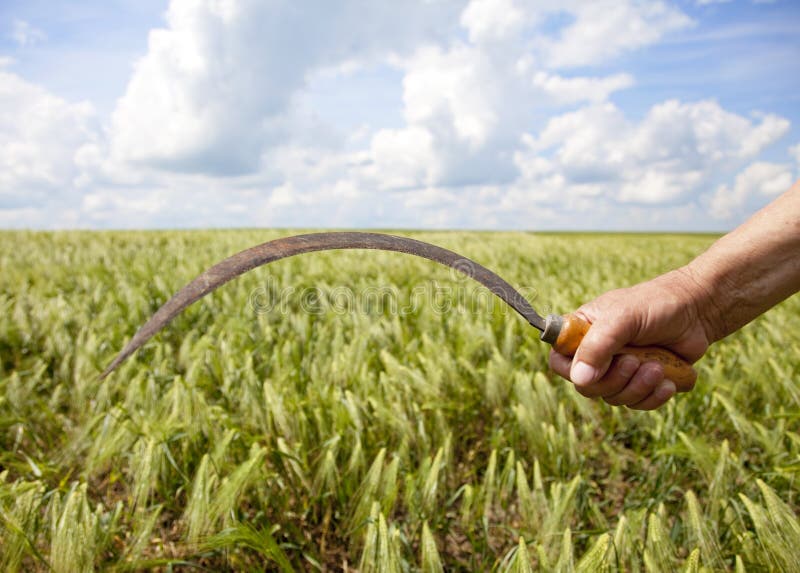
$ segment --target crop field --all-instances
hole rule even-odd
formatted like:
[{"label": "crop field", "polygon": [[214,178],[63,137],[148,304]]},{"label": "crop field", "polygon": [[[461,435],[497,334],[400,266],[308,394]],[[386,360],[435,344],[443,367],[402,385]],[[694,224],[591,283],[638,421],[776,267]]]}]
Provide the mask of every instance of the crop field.
[{"label": "crop field", "polygon": [[[253,270],[190,308],[103,382],[97,376],[141,324],[175,291],[211,264],[244,248],[294,231],[249,231],[0,233],[0,570],[72,572],[97,570],[320,571],[398,572],[403,571],[798,571],[800,548],[800,297],[795,296],[713,348],[699,364],[697,389],[654,412],[636,412],[585,399],[547,368],[548,346],[538,341],[538,332],[476,284],[435,263],[396,253],[353,251],[302,255]],[[492,269],[523,291],[541,312],[566,312],[606,290],[635,283],[686,262],[713,242],[712,236],[642,235],[558,235],[430,232],[405,234],[458,251]]]}]

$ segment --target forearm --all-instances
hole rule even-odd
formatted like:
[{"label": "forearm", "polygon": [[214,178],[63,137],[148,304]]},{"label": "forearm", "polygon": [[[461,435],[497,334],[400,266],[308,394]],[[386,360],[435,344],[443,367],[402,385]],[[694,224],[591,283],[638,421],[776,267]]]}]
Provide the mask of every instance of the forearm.
[{"label": "forearm", "polygon": [[698,285],[700,316],[704,323],[710,342],[721,339],[749,322],[776,304],[800,290],[800,180],[790,190],[758,212],[745,223],[713,244],[709,249],[681,270]]},{"label": "forearm", "polygon": [[787,192],[735,230],[720,239],[688,265],[649,281],[626,288],[610,291],[581,306],[576,313],[592,324],[572,359],[552,351],[549,363],[555,371],[573,382],[577,391],[586,397],[601,398],[610,404],[646,410],[660,407],[678,390],[673,380],[666,379],[662,365],[651,361],[642,363],[634,356],[625,354],[625,346],[662,346],[692,363],[702,357],[710,344],[728,335],[800,289],[800,181]]}]

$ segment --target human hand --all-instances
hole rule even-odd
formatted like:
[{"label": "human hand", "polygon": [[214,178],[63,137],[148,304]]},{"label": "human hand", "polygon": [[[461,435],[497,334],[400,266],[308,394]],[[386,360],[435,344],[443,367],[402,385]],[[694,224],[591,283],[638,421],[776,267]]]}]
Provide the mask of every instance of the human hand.
[{"label": "human hand", "polygon": [[600,398],[612,405],[624,405],[634,409],[649,410],[660,407],[676,393],[676,385],[670,380],[665,379],[662,366],[656,362],[641,363],[633,355],[617,354],[624,346],[658,346],[667,348],[692,364],[704,354],[713,338],[710,327],[705,319],[708,297],[685,267],[632,287],[610,291],[577,309],[574,314],[593,324],[572,358],[550,351],[550,366],[557,373],[573,382],[577,391],[585,397]]}]

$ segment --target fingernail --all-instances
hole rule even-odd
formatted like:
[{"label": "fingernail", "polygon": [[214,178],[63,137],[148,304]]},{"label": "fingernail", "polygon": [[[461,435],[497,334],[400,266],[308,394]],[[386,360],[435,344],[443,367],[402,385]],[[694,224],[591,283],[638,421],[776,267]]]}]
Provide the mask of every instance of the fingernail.
[{"label": "fingernail", "polygon": [[666,379],[657,387],[656,391],[659,397],[664,398],[670,397],[676,393],[676,388],[675,383],[668,379]]},{"label": "fingernail", "polygon": [[592,383],[595,379],[597,372],[595,368],[582,361],[580,361],[572,365],[570,376],[573,383],[579,386],[583,386]]},{"label": "fingernail", "polygon": [[639,360],[633,356],[626,356],[621,359],[619,366],[619,371],[622,376],[626,378],[631,378],[638,368],[640,364]]}]

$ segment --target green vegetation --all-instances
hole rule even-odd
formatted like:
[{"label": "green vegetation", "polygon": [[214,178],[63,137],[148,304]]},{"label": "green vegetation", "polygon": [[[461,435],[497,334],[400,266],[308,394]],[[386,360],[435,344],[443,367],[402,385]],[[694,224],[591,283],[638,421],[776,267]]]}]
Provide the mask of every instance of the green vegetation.
[{"label": "green vegetation", "polygon": [[[800,299],[796,296],[711,350],[701,364],[697,389],[652,414],[614,408],[581,397],[546,368],[548,348],[524,321],[441,266],[401,254],[350,252],[303,255],[251,272],[192,307],[104,382],[96,377],[145,319],[179,287],[223,256],[290,231],[213,231],[146,233],[0,233],[0,570],[178,569],[200,565],[210,570],[509,571],[797,571],[800,531],[797,476],[800,471]],[[565,312],[604,290],[634,283],[685,262],[712,242],[709,236],[570,236],[499,233],[420,233],[413,236],[458,250],[495,270],[514,285],[525,286],[539,309]],[[347,313],[336,307],[344,285],[357,294],[381,286],[406,307],[424,288],[430,301],[398,314],[363,296]],[[447,312],[436,311],[434,285],[468,293]],[[296,288],[280,308],[253,310],[253,292],[261,305],[288,287]],[[321,296],[305,298],[304,287],[319,287]]]}]

